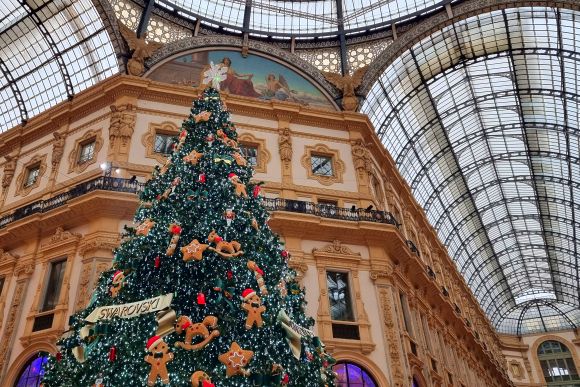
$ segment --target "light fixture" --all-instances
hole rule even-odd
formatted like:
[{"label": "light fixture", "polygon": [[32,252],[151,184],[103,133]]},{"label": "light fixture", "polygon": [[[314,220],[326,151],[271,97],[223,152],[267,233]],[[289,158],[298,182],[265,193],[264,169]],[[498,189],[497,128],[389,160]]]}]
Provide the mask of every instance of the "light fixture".
[{"label": "light fixture", "polygon": [[121,173],[121,169],[120,168],[116,168],[115,171],[116,174],[120,174]]},{"label": "light fixture", "polygon": [[109,163],[108,162],[104,162],[100,164],[100,168],[104,171],[108,169],[109,165]]}]

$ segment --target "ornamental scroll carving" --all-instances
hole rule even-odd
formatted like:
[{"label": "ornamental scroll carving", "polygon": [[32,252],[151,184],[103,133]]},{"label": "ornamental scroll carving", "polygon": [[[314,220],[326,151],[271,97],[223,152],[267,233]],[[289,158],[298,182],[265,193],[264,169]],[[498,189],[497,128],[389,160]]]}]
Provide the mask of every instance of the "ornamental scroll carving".
[{"label": "ornamental scroll carving", "polygon": [[68,231],[66,231],[60,226],[56,228],[55,233],[50,239],[47,243],[43,244],[42,247],[45,247],[50,245],[53,244],[66,241],[70,239],[79,239],[81,236],[81,234]]},{"label": "ornamental scroll carving", "polygon": [[4,165],[4,168],[2,182],[2,188],[6,189],[11,183],[15,173],[18,158],[16,154],[12,155],[6,155],[5,157],[6,161]]},{"label": "ornamental scroll carving", "polygon": [[359,172],[365,172],[370,175],[372,168],[372,159],[369,151],[362,139],[358,139],[353,141],[351,149],[352,153],[353,161],[355,169]]},{"label": "ornamental scroll carving", "polygon": [[399,341],[399,336],[393,318],[393,312],[388,289],[384,287],[379,287],[379,301],[383,311],[383,319],[385,330],[385,337],[389,355],[393,377],[394,387],[404,387],[404,373],[403,371],[404,367],[402,362]]},{"label": "ornamental scroll carving", "polygon": [[333,240],[332,243],[325,246],[321,248],[314,248],[312,253],[328,253],[332,254],[353,255],[360,256],[360,253],[356,253],[351,250],[348,246],[343,246],[339,240]]},{"label": "ornamental scroll carving", "polygon": [[24,292],[29,279],[20,279],[17,283],[8,313],[6,325],[2,339],[0,342],[0,373],[2,373],[7,359],[10,353],[10,347],[15,327],[21,311],[21,306]]}]

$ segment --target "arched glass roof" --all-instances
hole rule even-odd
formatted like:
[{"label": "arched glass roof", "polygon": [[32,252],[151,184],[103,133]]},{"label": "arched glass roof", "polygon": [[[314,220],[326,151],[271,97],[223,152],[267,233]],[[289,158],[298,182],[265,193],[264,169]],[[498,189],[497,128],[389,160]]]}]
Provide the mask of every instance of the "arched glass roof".
[{"label": "arched glass roof", "polygon": [[0,133],[61,102],[103,79],[118,72],[117,60],[111,41],[100,17],[91,0],[2,0],[0,7]]},{"label": "arched glass roof", "polygon": [[574,327],[580,323],[578,265],[580,206],[580,130],[579,125],[580,13],[563,9],[537,7],[499,10],[465,19],[436,32],[416,44],[388,66],[371,89],[362,108],[370,117],[383,143],[390,152],[433,226],[491,321],[500,332],[518,334]]},{"label": "arched glass roof", "polygon": [[235,30],[270,36],[299,36],[336,35],[343,32],[352,32],[368,30],[413,18],[441,7],[452,0],[306,0],[292,1],[270,0],[235,0],[231,1],[219,0],[154,0],[157,4],[175,11],[183,16],[201,20],[208,25],[217,25]]}]

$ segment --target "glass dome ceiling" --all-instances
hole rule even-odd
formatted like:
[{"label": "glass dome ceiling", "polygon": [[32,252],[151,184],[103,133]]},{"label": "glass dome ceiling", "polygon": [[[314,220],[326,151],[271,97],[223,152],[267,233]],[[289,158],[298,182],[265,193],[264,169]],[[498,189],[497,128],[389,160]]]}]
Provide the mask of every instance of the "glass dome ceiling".
[{"label": "glass dome ceiling", "polygon": [[451,0],[307,0],[291,1],[269,0],[234,0],[230,1],[220,0],[155,0],[155,3],[178,13],[182,16],[201,20],[207,24],[224,27],[237,31],[243,31],[266,36],[332,36],[344,31],[345,33],[369,30],[412,18],[442,7]]},{"label": "glass dome ceiling", "polygon": [[580,324],[578,259],[580,210],[580,129],[579,125],[580,13],[570,10],[538,7],[500,10],[472,17],[442,29],[419,42],[391,63],[372,87],[361,110],[368,114],[385,146],[389,150],[431,223],[491,321],[500,332],[518,334],[575,327]]},{"label": "glass dome ceiling", "polygon": [[55,0],[51,1],[33,0],[2,0],[0,7],[0,133],[73,96],[80,91],[118,72],[117,59],[110,39],[101,18],[91,0]]}]

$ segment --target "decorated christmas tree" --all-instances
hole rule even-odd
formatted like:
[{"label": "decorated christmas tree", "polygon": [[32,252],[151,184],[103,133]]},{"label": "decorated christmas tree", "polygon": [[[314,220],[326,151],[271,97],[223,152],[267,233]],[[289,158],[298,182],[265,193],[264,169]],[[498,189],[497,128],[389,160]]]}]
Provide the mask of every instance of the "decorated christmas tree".
[{"label": "decorated christmas tree", "polygon": [[216,88],[208,88],[194,102],[190,117],[185,121],[172,153],[162,167],[156,167],[151,180],[147,183],[135,216],[135,228],[127,227],[122,243],[115,251],[112,268],[102,274],[87,308],[70,317],[70,329],[58,343],[60,350],[48,363],[42,386],[106,386],[117,387],[166,385],[203,387],[218,386],[332,386],[334,381],[333,360],[310,329],[314,321],[305,315],[304,293],[295,279],[295,272],[288,267],[289,254],[267,224],[269,216],[261,204],[260,183],[252,181],[253,169],[238,147],[236,130]]}]

